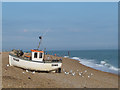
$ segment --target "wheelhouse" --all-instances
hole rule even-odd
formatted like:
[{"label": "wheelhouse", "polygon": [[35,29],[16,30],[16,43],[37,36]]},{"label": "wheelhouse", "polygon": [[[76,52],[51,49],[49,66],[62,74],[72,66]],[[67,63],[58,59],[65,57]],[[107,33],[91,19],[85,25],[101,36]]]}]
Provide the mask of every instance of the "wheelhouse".
[{"label": "wheelhouse", "polygon": [[44,51],[35,50],[31,50],[32,54],[32,60],[35,61],[43,61],[44,55]]}]

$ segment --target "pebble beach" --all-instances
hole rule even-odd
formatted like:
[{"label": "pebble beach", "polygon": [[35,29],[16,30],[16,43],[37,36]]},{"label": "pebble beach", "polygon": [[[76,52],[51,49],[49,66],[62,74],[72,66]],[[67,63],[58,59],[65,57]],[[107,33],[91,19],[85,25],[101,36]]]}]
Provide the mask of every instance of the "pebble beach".
[{"label": "pebble beach", "polygon": [[[79,61],[67,58],[62,58],[63,65],[62,66],[61,73],[49,72],[39,72],[27,70],[22,69],[17,67],[11,66],[9,66],[8,59],[9,52],[3,52],[2,55],[2,88],[118,88],[118,75],[101,71],[97,70],[94,69],[83,65],[79,63]],[[57,58],[59,58],[58,56]]]}]

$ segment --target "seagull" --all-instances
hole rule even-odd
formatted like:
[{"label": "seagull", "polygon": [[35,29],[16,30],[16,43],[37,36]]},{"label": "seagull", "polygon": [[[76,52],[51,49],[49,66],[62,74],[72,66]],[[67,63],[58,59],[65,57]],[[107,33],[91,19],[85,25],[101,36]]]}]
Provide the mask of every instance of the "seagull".
[{"label": "seagull", "polygon": [[8,67],[11,65],[7,64],[7,68]]},{"label": "seagull", "polygon": [[79,71],[79,75],[81,76],[82,75]]},{"label": "seagull", "polygon": [[70,72],[65,72],[66,75],[70,74],[68,73]]},{"label": "seagull", "polygon": [[87,77],[90,78],[90,76]]},{"label": "seagull", "polygon": [[75,72],[71,74],[74,76],[75,74]]},{"label": "seagull", "polygon": [[24,74],[26,72],[21,72]]},{"label": "seagull", "polygon": [[93,74],[94,73],[91,73],[91,77]]},{"label": "seagull", "polygon": [[87,70],[83,71],[86,72],[87,72]]},{"label": "seagull", "polygon": [[34,74],[35,74],[35,71],[31,72]]},{"label": "seagull", "polygon": [[26,72],[29,72],[27,69]]}]

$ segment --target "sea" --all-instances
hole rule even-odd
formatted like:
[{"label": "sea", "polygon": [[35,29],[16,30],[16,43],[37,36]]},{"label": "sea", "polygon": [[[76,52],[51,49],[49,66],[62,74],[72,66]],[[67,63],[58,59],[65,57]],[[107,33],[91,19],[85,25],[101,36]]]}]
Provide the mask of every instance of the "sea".
[{"label": "sea", "polygon": [[46,54],[54,55],[56,54],[58,56],[72,59],[80,61],[79,63],[80,63],[86,66],[93,68],[97,70],[101,70],[102,71],[111,73],[118,74],[118,72],[120,69],[119,67],[118,69],[118,50],[68,50],[70,51],[66,50],[57,50],[53,51],[46,51],[45,50]]}]

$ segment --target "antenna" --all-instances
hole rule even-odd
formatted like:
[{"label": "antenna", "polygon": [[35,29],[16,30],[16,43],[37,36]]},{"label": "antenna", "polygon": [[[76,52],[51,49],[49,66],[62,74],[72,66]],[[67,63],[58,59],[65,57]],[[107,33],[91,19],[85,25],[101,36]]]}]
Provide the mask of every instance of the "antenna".
[{"label": "antenna", "polygon": [[44,35],[39,36],[40,41],[39,42],[38,48],[37,49],[41,48],[40,47],[40,45],[42,41],[42,37],[45,36],[48,31],[48,30],[44,33],[42,34]]},{"label": "antenna", "polygon": [[42,36],[39,36],[40,41],[39,42],[38,48],[37,49],[41,48],[40,47],[40,45],[42,41]]}]

